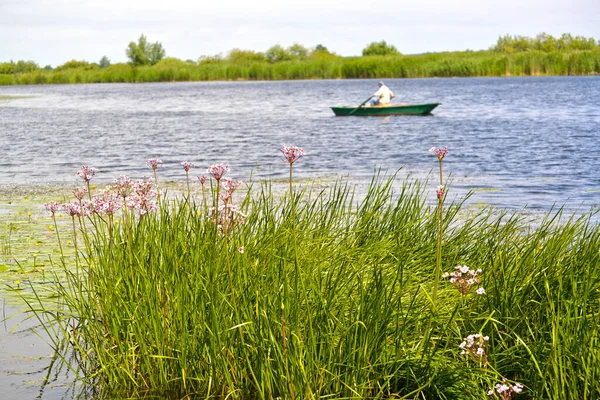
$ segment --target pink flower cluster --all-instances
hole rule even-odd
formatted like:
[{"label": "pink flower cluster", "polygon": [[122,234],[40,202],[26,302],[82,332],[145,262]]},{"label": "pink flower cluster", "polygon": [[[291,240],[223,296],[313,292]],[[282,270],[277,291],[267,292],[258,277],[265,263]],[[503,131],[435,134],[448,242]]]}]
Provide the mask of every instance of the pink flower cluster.
[{"label": "pink flower cluster", "polygon": [[214,164],[208,168],[206,172],[211,175],[212,175],[214,179],[218,181],[222,178],[225,173],[229,172],[229,167],[228,165],[218,164]]},{"label": "pink flower cluster", "polygon": [[97,170],[86,165],[82,166],[80,171],[77,172],[77,175],[81,177],[85,182],[89,183],[95,174]]},{"label": "pink flower cluster", "polygon": [[442,200],[445,194],[445,187],[443,185],[439,185],[436,189],[437,198]]},{"label": "pink flower cluster", "polygon": [[196,166],[195,164],[190,162],[185,161],[181,163],[186,173],[191,169],[191,168]]},{"label": "pink flower cluster", "polygon": [[448,153],[448,147],[446,146],[445,145],[444,149],[440,148],[432,147],[429,151],[437,155],[437,156],[440,161],[444,159],[444,158]]},{"label": "pink flower cluster", "polygon": [[163,163],[158,157],[154,157],[154,158],[147,160],[147,165],[153,169],[154,170],[156,170],[158,167],[163,165]]},{"label": "pink flower cluster", "polygon": [[54,216],[57,211],[58,211],[60,206],[58,202],[52,202],[44,204],[45,208]]},{"label": "pink flower cluster", "polygon": [[113,215],[121,208],[123,203],[118,193],[110,187],[105,190],[100,191],[99,193],[94,196],[92,203],[93,210],[96,214],[103,215]]},{"label": "pink flower cluster", "polygon": [[78,216],[76,217],[78,217],[90,215],[89,210],[85,205],[86,204],[82,204],[78,201],[74,201],[70,203],[66,203],[62,204],[62,207],[66,214],[72,217]]},{"label": "pink flower cluster", "polygon": [[470,359],[478,361],[480,360],[487,364],[486,346],[489,340],[489,336],[484,336],[480,334],[472,334],[467,336],[464,340],[460,345],[461,350],[461,355],[467,355]]},{"label": "pink flower cluster", "polygon": [[132,191],[133,184],[130,178],[123,175],[113,181],[113,185],[107,188],[116,191],[117,194],[124,199],[125,199],[131,195]]},{"label": "pink flower cluster", "polygon": [[[476,276],[482,273],[482,269],[474,270],[471,269],[467,266],[461,266],[459,265],[455,267],[455,271],[450,273],[445,273],[441,276],[445,279],[449,279],[451,284],[457,288],[461,293],[462,295],[466,295],[471,287],[481,281]],[[475,292],[480,295],[485,294],[485,288],[480,288]]]},{"label": "pink flower cluster", "polygon": [[520,383],[510,384],[506,378],[504,378],[502,383],[496,384],[494,388],[488,391],[488,396],[495,396],[495,394],[498,394],[499,398],[503,400],[507,400],[511,399],[515,397],[523,391],[524,387]]},{"label": "pink flower cluster", "polygon": [[303,149],[295,146],[284,146],[280,148],[280,150],[283,154],[285,159],[288,163],[292,164],[305,154]]},{"label": "pink flower cluster", "polygon": [[73,195],[79,200],[81,201],[87,192],[87,188],[83,187],[76,187],[73,191]]},{"label": "pink flower cluster", "polygon": [[230,178],[229,177],[224,179],[224,182],[221,182],[221,188],[222,192],[220,194],[221,197],[224,202],[224,203],[228,203],[236,189],[241,185],[244,183],[240,180],[234,181]]},{"label": "pink flower cluster", "polygon": [[156,198],[158,194],[156,190],[155,190],[151,181],[137,180],[132,186],[133,194],[129,197],[129,201],[127,203],[128,207],[132,208],[138,215],[143,216],[150,212],[155,211],[158,209],[156,202]]},{"label": "pink flower cluster", "polygon": [[207,179],[207,176],[203,176],[201,177],[199,176],[197,177],[201,185],[204,185]]},{"label": "pink flower cluster", "polygon": [[244,224],[246,216],[245,214],[238,210],[237,206],[230,204],[225,204],[221,206],[216,211],[214,207],[210,207],[209,213],[209,217],[213,222],[217,224],[217,228],[227,235],[231,232],[237,227]]}]

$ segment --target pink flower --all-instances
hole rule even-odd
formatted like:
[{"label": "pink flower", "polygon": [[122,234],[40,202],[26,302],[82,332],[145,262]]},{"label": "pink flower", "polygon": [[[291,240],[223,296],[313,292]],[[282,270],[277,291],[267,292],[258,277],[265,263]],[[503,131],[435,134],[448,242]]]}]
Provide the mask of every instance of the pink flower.
[{"label": "pink flower", "polygon": [[96,195],[94,196],[92,206],[93,204],[93,212],[100,215],[114,215],[116,211],[122,207],[122,202],[119,198],[117,193],[110,192],[110,186],[109,189],[101,191]]},{"label": "pink flower", "polygon": [[225,173],[229,172],[229,168],[228,165],[218,164],[214,164],[208,168],[206,172],[211,175],[212,175],[215,180],[219,181]]},{"label": "pink flower", "polygon": [[207,176],[203,176],[201,177],[199,176],[197,177],[199,181],[202,184],[200,185],[204,185],[207,179]]},{"label": "pink flower", "polygon": [[91,168],[88,166],[82,166],[80,171],[77,172],[77,175],[81,177],[85,182],[90,182],[96,172],[96,168]]},{"label": "pink flower", "polygon": [[53,216],[55,215],[55,214],[58,210],[60,206],[59,203],[55,202],[45,203],[44,205],[48,211],[50,211]]},{"label": "pink flower", "polygon": [[79,200],[82,200],[85,195],[87,192],[87,188],[83,187],[76,187],[73,191],[74,196]]},{"label": "pink flower", "polygon": [[132,191],[133,184],[130,178],[127,176],[122,175],[118,179],[114,180],[114,184],[113,187],[118,194],[118,195],[124,199],[130,195]]},{"label": "pink flower", "polygon": [[62,207],[68,215],[73,217],[76,216],[80,217],[85,215],[85,208],[81,206],[80,202],[74,201],[70,203],[68,203],[62,204]]},{"label": "pink flower", "polygon": [[[450,283],[454,286],[460,291],[462,295],[466,295],[469,291],[470,287],[480,282],[479,278],[477,276],[481,273],[481,269],[475,270],[470,269],[468,266],[464,266],[458,265],[453,272],[449,273],[444,273],[442,276],[443,279],[449,279]],[[481,294],[485,294],[484,288],[479,288],[476,292],[481,295]]]},{"label": "pink flower", "polygon": [[494,387],[488,391],[488,396],[494,396],[496,391],[501,400],[509,400],[515,397],[523,391],[523,385],[519,383],[515,383],[514,385],[510,384],[506,378],[503,378],[503,382],[495,385]]},{"label": "pink flower", "polygon": [[448,147],[446,146],[445,145],[444,149],[433,147],[429,150],[430,152],[435,153],[440,161],[448,154]]},{"label": "pink flower", "polygon": [[296,161],[301,157],[305,155],[304,150],[301,148],[293,146],[284,146],[280,148],[280,150],[283,154],[285,159],[288,163],[292,164]]},{"label": "pink flower", "polygon": [[133,193],[130,197],[127,205],[135,211],[138,215],[143,216],[158,209],[155,200],[158,194],[156,190],[155,190],[151,181],[137,180],[132,187]]},{"label": "pink flower", "polygon": [[158,157],[154,157],[154,158],[147,160],[147,165],[151,167],[155,171],[158,167],[163,165],[163,163]]},{"label": "pink flower", "polygon": [[443,185],[439,185],[436,189],[437,198],[439,199],[443,199],[445,193],[445,189]]},{"label": "pink flower", "polygon": [[243,246],[238,248],[239,253],[243,254],[244,251],[244,247]]},{"label": "pink flower", "polygon": [[462,349],[461,354],[466,355],[471,359],[475,361],[480,360],[487,364],[487,358],[485,348],[489,340],[489,336],[484,336],[480,334],[472,334],[467,336],[464,340],[459,346]]},{"label": "pink flower", "polygon": [[185,161],[181,163],[186,173],[187,172],[191,169],[190,168],[197,166],[193,163],[192,163]]},{"label": "pink flower", "polygon": [[224,182],[221,183],[221,187],[223,191],[231,195],[239,186],[243,184],[244,183],[240,180],[234,181],[230,178],[229,177],[224,179]]}]

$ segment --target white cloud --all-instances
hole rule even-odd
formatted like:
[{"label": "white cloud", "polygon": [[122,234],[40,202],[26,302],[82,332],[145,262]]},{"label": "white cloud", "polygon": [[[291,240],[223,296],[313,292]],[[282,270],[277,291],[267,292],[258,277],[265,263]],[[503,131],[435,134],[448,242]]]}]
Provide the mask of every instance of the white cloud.
[{"label": "white cloud", "polygon": [[489,48],[501,34],[514,34],[532,36],[542,32],[559,35],[565,32],[600,39],[600,3],[596,0],[574,0],[570,2],[554,0],[431,0],[424,2],[389,0],[370,2],[351,0],[307,0],[300,2],[272,0],[231,0],[227,1],[165,0],[0,0],[0,38],[0,62],[12,59],[34,60],[41,64],[57,65],[73,58],[97,61],[105,54],[114,61],[124,61],[127,43],[138,38],[142,32],[152,41],[160,41],[170,56],[186,59],[196,59],[201,55],[223,53],[235,48],[263,51],[274,44],[288,45],[297,42],[309,47],[322,44],[342,55],[358,55],[368,42],[384,39],[405,53]]}]

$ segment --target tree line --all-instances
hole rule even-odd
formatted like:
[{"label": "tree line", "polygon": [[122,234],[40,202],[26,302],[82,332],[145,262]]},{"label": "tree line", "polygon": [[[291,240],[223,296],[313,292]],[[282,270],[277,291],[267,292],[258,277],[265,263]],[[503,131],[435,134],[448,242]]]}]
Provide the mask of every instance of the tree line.
[{"label": "tree line", "polygon": [[558,39],[544,33],[533,38],[506,35],[499,38],[496,44],[487,50],[404,55],[394,46],[383,41],[369,43],[362,51],[362,56],[342,57],[319,43],[312,49],[296,43],[286,48],[278,44],[263,52],[238,49],[232,49],[228,53],[201,57],[196,60],[181,60],[167,56],[161,42],[152,43],[142,34],[136,43],[130,42],[125,52],[129,62],[112,64],[106,55],[97,63],[80,60],[72,60],[53,68],[49,66],[42,68],[33,61],[13,61],[0,63],[0,85],[51,83],[139,82],[213,80],[251,80],[369,78],[535,75],[579,75],[600,74],[600,43],[594,39],[564,34]]}]

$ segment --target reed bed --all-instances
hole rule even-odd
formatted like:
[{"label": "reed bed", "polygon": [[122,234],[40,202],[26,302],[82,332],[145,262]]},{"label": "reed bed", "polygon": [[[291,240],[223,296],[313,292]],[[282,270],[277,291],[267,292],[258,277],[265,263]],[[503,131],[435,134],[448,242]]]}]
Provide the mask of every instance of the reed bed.
[{"label": "reed bed", "polygon": [[57,357],[83,381],[87,389],[101,397],[236,398],[357,398],[462,399],[501,398],[591,399],[600,397],[600,230],[592,215],[566,216],[558,209],[538,219],[486,208],[474,214],[462,212],[462,201],[445,204],[447,187],[439,185],[437,206],[428,205],[432,191],[425,182],[405,181],[400,190],[393,190],[395,177],[375,174],[365,195],[357,198],[351,185],[341,180],[322,190],[293,185],[292,164],[302,155],[284,153],[290,163],[290,188],[285,194],[275,194],[270,183],[248,185],[244,194],[232,190],[241,183],[224,179],[225,168],[211,181],[201,180],[202,192],[188,190],[177,196],[161,191],[153,204],[108,214],[72,215],[73,235],[79,240],[73,267],[63,263],[66,277],[56,281],[57,302],[28,300],[30,308],[53,338]]},{"label": "reed bed", "polygon": [[103,69],[96,66],[55,70],[40,70],[13,74],[0,74],[0,85],[47,84],[163,82],[174,81],[258,80],[338,79],[373,78],[478,77],[506,76],[567,75],[595,75],[600,73],[600,48],[589,50],[577,50],[548,52],[533,50],[510,54],[491,51],[435,53],[411,55],[352,57],[333,57],[322,59],[295,60],[272,63],[266,61],[238,62],[227,60],[206,60],[198,62],[186,62],[172,58],[166,59],[153,66],[134,67],[128,64],[115,64]]}]

